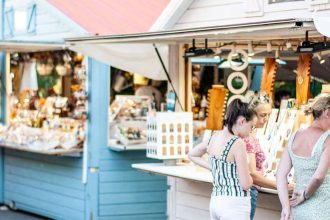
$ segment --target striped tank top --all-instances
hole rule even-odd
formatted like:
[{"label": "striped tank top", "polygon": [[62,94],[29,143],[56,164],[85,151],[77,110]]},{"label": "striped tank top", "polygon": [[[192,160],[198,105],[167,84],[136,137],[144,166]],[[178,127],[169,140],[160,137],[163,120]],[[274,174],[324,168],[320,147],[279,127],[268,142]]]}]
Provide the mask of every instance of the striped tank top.
[{"label": "striped tank top", "polygon": [[213,177],[213,187],[212,196],[229,196],[244,197],[249,196],[248,191],[243,190],[240,184],[237,171],[237,167],[235,162],[229,162],[226,160],[229,152],[231,148],[234,143],[239,137],[233,136],[227,143],[221,155],[220,159],[218,159],[214,156],[211,156],[210,159],[211,169]]}]

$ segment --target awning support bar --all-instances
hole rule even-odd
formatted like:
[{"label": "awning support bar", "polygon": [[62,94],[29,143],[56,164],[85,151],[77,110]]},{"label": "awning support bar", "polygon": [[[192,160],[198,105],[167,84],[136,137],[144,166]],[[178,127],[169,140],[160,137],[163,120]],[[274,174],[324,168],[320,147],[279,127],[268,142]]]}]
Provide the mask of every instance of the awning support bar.
[{"label": "awning support bar", "polygon": [[170,77],[166,68],[161,57],[157,47],[154,43],[153,45],[154,47],[158,57],[161,63],[163,69],[170,84],[175,94],[179,105],[182,111],[184,111],[183,107],[180,101],[179,96],[178,96],[176,91],[174,87]]}]

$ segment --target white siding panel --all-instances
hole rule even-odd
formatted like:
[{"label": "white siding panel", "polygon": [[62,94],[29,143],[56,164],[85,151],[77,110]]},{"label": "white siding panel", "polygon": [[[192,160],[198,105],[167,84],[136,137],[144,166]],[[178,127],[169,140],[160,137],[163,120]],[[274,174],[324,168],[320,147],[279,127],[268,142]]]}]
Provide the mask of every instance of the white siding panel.
[{"label": "white siding panel", "polygon": [[190,207],[195,209],[208,210],[209,206],[210,198],[209,196],[206,197],[194,195],[189,193],[177,192],[176,198],[177,200],[177,204],[180,205]]},{"label": "white siding panel", "polygon": [[212,184],[210,183],[205,183],[194,181],[189,181],[182,179],[177,178],[176,181],[177,191],[189,193],[191,193],[195,195],[204,196],[210,196],[212,188]]},{"label": "white siding panel", "polygon": [[244,17],[245,13],[244,9],[242,8],[240,4],[233,4],[229,5],[214,5],[211,7],[196,8],[190,9],[186,12],[177,24],[190,23],[196,23],[200,22],[213,21],[226,20],[239,17]]},{"label": "white siding panel", "polygon": [[197,208],[192,208],[184,206],[177,205],[176,209],[177,217],[181,219],[188,220],[208,220],[210,217],[209,212],[205,210],[195,209]]},{"label": "white siding panel", "polygon": [[171,195],[171,199],[168,199],[168,211],[169,219],[182,220],[203,220],[209,219],[209,204],[212,185],[208,183],[204,183],[195,181],[191,181],[178,178],[168,178],[169,180],[168,182],[171,186],[171,193],[168,193]]},{"label": "white siding panel", "polygon": [[[268,4],[268,1],[262,0],[249,0],[237,0],[224,0],[220,1],[214,0],[195,0],[181,17],[175,24],[172,29],[180,29],[202,27],[216,26],[236,24],[259,22],[282,19],[297,18],[312,18],[315,16],[328,16],[330,12],[330,3],[325,3],[322,5],[313,6],[310,1],[306,0],[307,1],[292,2],[272,4]],[[252,7],[253,1],[256,7]]]},{"label": "white siding panel", "polygon": [[[208,183],[201,182],[188,180],[178,178],[168,177],[168,183],[171,187],[167,194],[171,196],[168,200],[168,215],[170,220],[205,220],[209,219],[209,207],[210,197],[212,189],[212,184]],[[264,193],[259,193],[256,214],[254,219],[257,220],[278,220],[280,217],[280,212],[281,208],[279,200],[277,195]]]}]

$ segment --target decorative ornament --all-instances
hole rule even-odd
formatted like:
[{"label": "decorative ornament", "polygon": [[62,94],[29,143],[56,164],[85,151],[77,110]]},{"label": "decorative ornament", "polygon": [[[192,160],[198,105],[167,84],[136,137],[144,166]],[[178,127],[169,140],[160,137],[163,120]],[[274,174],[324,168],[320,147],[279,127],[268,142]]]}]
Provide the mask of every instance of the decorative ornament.
[{"label": "decorative ornament", "polygon": [[299,85],[303,84],[304,80],[302,76],[298,75],[297,78],[297,82]]},{"label": "decorative ornament", "polygon": [[[248,63],[248,55],[244,50],[240,49],[235,49],[235,51],[232,51],[228,54],[228,58],[227,59],[229,64],[231,68],[232,69],[236,71],[241,71],[245,69],[246,67],[247,69]],[[239,66],[234,65],[232,62],[234,52],[237,54],[241,54],[242,58],[243,64]]]},{"label": "decorative ornament", "polygon": [[[227,79],[227,87],[231,93],[232,92],[234,94],[242,94],[247,89],[248,85],[248,80],[246,76],[241,72],[232,72]],[[238,77],[242,79],[243,84],[241,88],[237,89],[233,87],[233,80],[237,77]]]},{"label": "decorative ornament", "polygon": [[244,103],[245,97],[242,95],[233,95],[228,99],[227,103],[227,107],[234,99],[238,99],[237,98],[243,101]]}]

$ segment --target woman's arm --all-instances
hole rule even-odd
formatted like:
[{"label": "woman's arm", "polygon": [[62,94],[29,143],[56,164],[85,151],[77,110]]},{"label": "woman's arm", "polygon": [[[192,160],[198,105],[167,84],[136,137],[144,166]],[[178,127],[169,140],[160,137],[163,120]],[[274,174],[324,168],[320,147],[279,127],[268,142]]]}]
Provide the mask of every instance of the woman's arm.
[{"label": "woman's arm", "polygon": [[249,163],[249,168],[250,174],[253,180],[253,184],[258,185],[256,186],[264,187],[272,189],[277,189],[276,181],[271,180],[265,177],[259,172],[256,169],[256,157],[255,153],[248,153]]},{"label": "woman's arm", "polygon": [[239,139],[234,143],[233,148],[235,148],[236,149],[234,153],[235,162],[236,162],[239,179],[241,185],[244,190],[247,190],[252,186],[253,182],[252,178],[249,173],[247,158],[247,155],[245,142],[242,141],[244,140]]},{"label": "woman's arm", "polygon": [[188,156],[190,160],[200,166],[205,168],[209,170],[211,169],[210,166],[209,162],[204,160],[202,157],[206,152],[207,151],[208,141],[203,141],[205,142],[202,142],[189,151]]},{"label": "woman's arm", "polygon": [[327,174],[330,167],[330,159],[329,161],[330,155],[330,138],[327,138],[327,140],[324,145],[324,148],[318,167],[315,172],[305,190],[301,192],[297,192],[296,195],[296,199],[291,202],[291,206],[296,206],[303,202],[314,194],[317,189],[321,186],[323,182],[325,177]]},{"label": "woman's arm", "polygon": [[290,219],[291,212],[290,209],[289,196],[287,180],[287,176],[292,168],[292,164],[291,159],[289,155],[288,149],[286,148],[283,153],[278,168],[276,175],[277,186],[279,198],[282,206],[282,213],[281,220],[284,219]]}]

